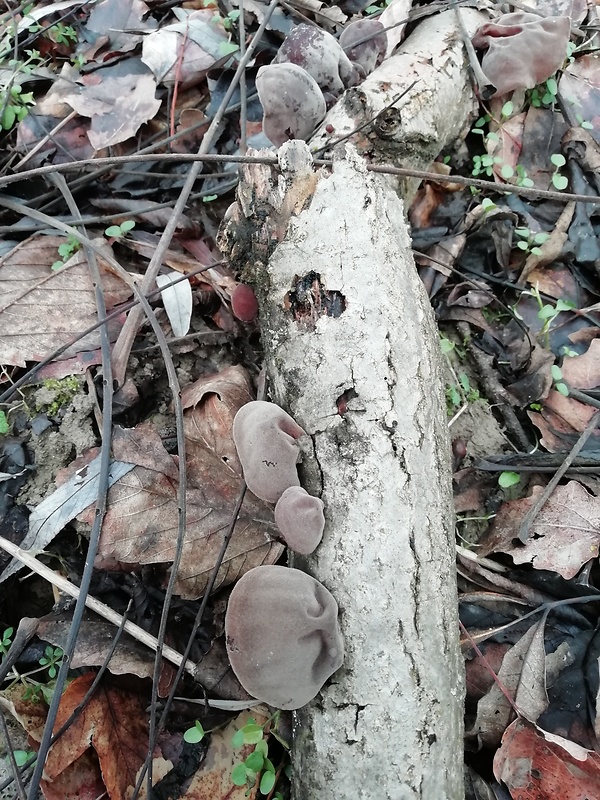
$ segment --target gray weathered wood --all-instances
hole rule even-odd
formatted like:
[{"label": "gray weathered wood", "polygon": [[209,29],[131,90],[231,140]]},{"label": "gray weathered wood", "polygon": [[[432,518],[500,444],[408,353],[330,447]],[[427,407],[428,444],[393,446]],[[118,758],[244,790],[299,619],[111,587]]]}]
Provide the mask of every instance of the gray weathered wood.
[{"label": "gray weathered wood", "polygon": [[[463,796],[462,763],[463,665],[459,654],[448,436],[439,365],[439,340],[428,299],[414,268],[402,202],[380,177],[367,172],[363,161],[350,146],[346,158],[336,161],[332,176],[322,176],[309,200],[314,183],[308,147],[296,141],[279,148],[281,175],[269,178],[264,167],[245,169],[236,225],[245,214],[279,207],[265,222],[265,230],[278,231],[281,241],[268,259],[256,258],[256,250],[249,252],[261,308],[261,326],[271,398],[289,411],[312,437],[301,470],[304,486],[325,501],[327,525],[323,542],[312,556],[294,562],[324,583],[338,600],[346,646],[345,664],[314,702],[297,712],[293,758],[295,800],[390,799],[457,800]],[[326,294],[300,291],[311,281]],[[253,238],[264,246],[268,238],[264,233]],[[293,205],[297,214],[286,224]]]}]

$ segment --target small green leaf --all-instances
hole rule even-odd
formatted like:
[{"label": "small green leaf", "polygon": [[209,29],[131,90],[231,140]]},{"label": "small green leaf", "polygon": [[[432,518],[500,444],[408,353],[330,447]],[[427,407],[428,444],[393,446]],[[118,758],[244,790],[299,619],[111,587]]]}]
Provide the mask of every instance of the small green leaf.
[{"label": "small green leaf", "polygon": [[533,240],[535,244],[542,244],[546,242],[550,237],[550,235],[546,232],[540,232],[536,234],[535,235],[533,239]]},{"label": "small green leaf", "polygon": [[440,347],[442,354],[446,354],[453,351],[455,347],[455,343],[448,339],[443,336],[440,340]]},{"label": "small green leaf", "polygon": [[534,186],[534,181],[528,177],[524,177],[521,181],[520,184],[522,187],[531,188]]},{"label": "small green leaf", "polygon": [[568,185],[568,178],[557,173],[552,176],[552,182],[555,188],[560,191],[566,189]]},{"label": "small green leaf", "polygon": [[[5,435],[8,433],[10,428],[6,415],[4,411],[0,410],[0,435]],[[3,642],[5,641],[5,637],[8,636],[6,630],[3,635]],[[8,635],[10,640],[10,633],[9,635]]]},{"label": "small green leaf", "polygon": [[237,749],[243,747],[244,743],[244,735],[243,730],[239,730],[232,736],[232,748]]},{"label": "small green leaf", "polygon": [[489,198],[484,198],[482,201],[481,205],[483,209],[487,212],[497,208],[496,204]]},{"label": "small green leaf", "polygon": [[1,121],[1,125],[4,130],[10,130],[14,124],[16,117],[16,112],[13,106],[8,105],[4,110]]},{"label": "small green leaf", "polygon": [[569,395],[569,390],[566,384],[561,382],[555,384],[555,389],[561,394],[566,397],[570,396]]},{"label": "small green leaf", "polygon": [[514,105],[512,101],[507,101],[503,106],[501,110],[501,115],[504,117],[509,117],[513,114]]},{"label": "small green leaf", "polygon": [[125,220],[120,226],[122,232],[126,233],[133,229],[135,226],[135,221],[131,220]]},{"label": "small green leaf", "polygon": [[525,251],[528,249],[528,243],[524,241],[520,241],[516,243],[517,248],[518,248]]},{"label": "small green leaf", "polygon": [[202,198],[202,202],[207,203],[214,201],[219,196],[214,194],[212,195],[206,195],[206,196]]},{"label": "small green leaf", "polygon": [[267,771],[262,774],[260,785],[260,792],[264,795],[268,795],[274,787],[276,779],[276,776],[274,772]]},{"label": "small green leaf", "polygon": [[235,43],[231,42],[222,42],[219,47],[219,53],[221,57],[228,55],[235,52],[240,48]]},{"label": "small green leaf", "polygon": [[245,760],[245,764],[246,768],[251,770],[257,773],[261,771],[263,767],[264,762],[264,758],[263,754],[255,750]]},{"label": "small green leaf", "polygon": [[14,750],[13,753],[17,766],[20,767],[24,766],[25,764],[33,754],[33,752],[21,750]]},{"label": "small green leaf", "polygon": [[582,121],[580,127],[587,130],[593,130],[593,124],[589,121],[585,120],[587,121]]},{"label": "small green leaf", "polygon": [[188,743],[193,744],[199,743],[204,738],[205,734],[203,727],[200,722],[196,719],[195,726],[185,731],[183,735],[184,740]]},{"label": "small green leaf", "polygon": [[520,477],[518,473],[510,471],[501,472],[498,478],[498,483],[501,488],[509,488],[515,485],[520,482]]},{"label": "small green leaf", "polygon": [[517,236],[528,239],[530,235],[530,230],[527,228],[516,228],[514,232]]},{"label": "small green leaf", "polygon": [[275,768],[272,762],[267,758],[265,758],[263,769],[273,773],[275,773]]},{"label": "small green leaf", "polygon": [[566,160],[563,155],[559,153],[551,154],[550,160],[553,165],[557,167],[561,167],[566,164]]},{"label": "small green leaf", "polygon": [[261,753],[266,760],[268,753],[268,745],[267,740],[263,739],[256,744],[255,748],[255,752]]},{"label": "small green leaf", "polygon": [[557,365],[553,365],[551,368],[551,375],[554,381],[558,381],[562,379],[562,373],[561,369]]},{"label": "small green leaf", "polygon": [[501,169],[501,176],[506,179],[513,177],[514,173],[514,172],[513,168],[509,165],[508,164],[504,164]]},{"label": "small green leaf", "polygon": [[537,315],[539,319],[545,321],[553,318],[556,316],[556,312],[555,307],[549,304],[546,304],[539,310]]},{"label": "small green leaf", "polygon": [[546,82],[546,89],[551,95],[556,96],[558,91],[558,85],[556,79],[552,78],[548,78]]},{"label": "small green leaf", "polygon": [[242,729],[244,737],[244,743],[249,744],[255,744],[259,742],[263,737],[263,729],[261,726],[254,724],[246,724]]},{"label": "small green leaf", "polygon": [[117,225],[112,225],[105,229],[105,235],[112,238],[114,237],[118,237],[122,235],[121,227]]},{"label": "small green leaf", "polygon": [[559,298],[556,303],[556,311],[567,311],[572,310],[575,306],[572,301],[565,301]]},{"label": "small green leaf", "polygon": [[231,776],[232,781],[234,785],[238,786],[242,786],[246,785],[246,778],[247,774],[246,767],[244,763],[240,762],[234,766]]}]

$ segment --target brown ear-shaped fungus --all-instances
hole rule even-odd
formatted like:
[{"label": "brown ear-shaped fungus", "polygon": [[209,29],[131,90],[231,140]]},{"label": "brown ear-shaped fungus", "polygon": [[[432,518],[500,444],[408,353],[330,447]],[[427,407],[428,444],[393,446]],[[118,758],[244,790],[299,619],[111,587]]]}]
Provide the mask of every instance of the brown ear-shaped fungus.
[{"label": "brown ear-shaped fungus", "polygon": [[503,15],[492,22],[486,23],[479,28],[472,40],[474,47],[487,50],[482,61],[482,68],[486,76],[496,89],[496,94],[501,95],[517,89],[531,89],[551,76],[563,64],[570,35],[570,19],[566,16],[554,16],[542,17],[526,12],[516,12]]},{"label": "brown ear-shaped fungus", "polygon": [[291,549],[301,554],[311,554],[319,544],[322,538],[325,522],[322,499],[309,494],[301,486],[292,486],[283,492],[276,505],[274,512],[275,522],[284,540]]},{"label": "brown ear-shaped fungus", "polygon": [[324,93],[328,93],[337,98],[347,86],[353,85],[357,82],[353,65],[335,37],[315,26],[301,23],[290,31],[279,49],[273,63],[292,63],[306,70],[316,82]]},{"label": "brown ear-shaped fungus", "polygon": [[241,407],[234,418],[233,429],[233,437],[243,469],[244,478],[250,491],[261,499],[271,503],[276,503],[287,488],[300,485],[296,466],[300,453],[296,440],[305,433],[292,417],[276,404],[264,401],[252,401]]},{"label": "brown ear-shaped fungus", "polygon": [[250,570],[235,584],[229,599],[225,620],[226,646],[233,671],[245,690],[254,697],[280,709],[298,709],[316,696],[325,682],[342,665],[344,652],[343,641],[338,623],[338,606],[330,592],[314,578],[299,570],[267,564]]},{"label": "brown ear-shaped fungus", "polygon": [[307,140],[326,114],[326,103],[319,86],[307,71],[291,63],[269,65],[260,68],[256,78],[256,87],[264,113],[263,124],[263,132],[277,148],[290,139]]},{"label": "brown ear-shaped fungus", "polygon": [[[360,65],[366,76],[370,74],[381,62],[384,58],[387,46],[387,36],[383,25],[379,20],[371,19],[361,19],[346,25],[340,37],[339,43],[352,63]],[[360,41],[367,37],[372,37],[365,41]]]}]

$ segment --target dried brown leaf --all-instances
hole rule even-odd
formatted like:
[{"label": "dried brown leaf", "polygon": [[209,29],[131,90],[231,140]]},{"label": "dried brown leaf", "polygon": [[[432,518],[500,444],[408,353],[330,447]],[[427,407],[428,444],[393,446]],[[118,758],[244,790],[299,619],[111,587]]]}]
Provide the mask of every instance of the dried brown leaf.
[{"label": "dried brown leaf", "polygon": [[570,481],[567,485],[558,487],[532,523],[530,537],[525,545],[515,544],[521,521],[533,506],[542,491],[541,487],[535,487],[530,497],[504,503],[500,509],[489,532],[481,542],[480,555],[485,556],[491,553],[503,552],[511,556],[516,564],[531,563],[534,568],[555,571],[567,580],[574,577],[586,562],[598,556],[600,541],[600,498],[592,497],[577,481]]},{"label": "dried brown leaf", "polygon": [[[39,361],[55,349],[65,344],[98,320],[92,280],[83,252],[77,252],[61,270],[53,271],[50,266],[59,259],[58,247],[66,242],[66,237],[45,237],[33,236],[15,247],[0,262],[0,339],[1,359],[4,364],[25,366],[27,361]],[[132,292],[123,282],[102,266],[100,261],[108,308],[130,297]],[[65,358],[85,350],[94,350],[99,347],[100,335],[97,330],[80,340],[65,352]]]}]

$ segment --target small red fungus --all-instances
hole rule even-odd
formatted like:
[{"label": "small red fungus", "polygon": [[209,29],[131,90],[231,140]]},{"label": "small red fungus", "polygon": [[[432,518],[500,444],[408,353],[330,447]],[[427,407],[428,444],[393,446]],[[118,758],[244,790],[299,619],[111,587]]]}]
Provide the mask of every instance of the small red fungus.
[{"label": "small red fungus", "polygon": [[252,321],[258,315],[258,304],[256,296],[252,288],[246,284],[240,283],[235,288],[231,297],[231,304],[233,313],[237,319],[246,322]]}]

